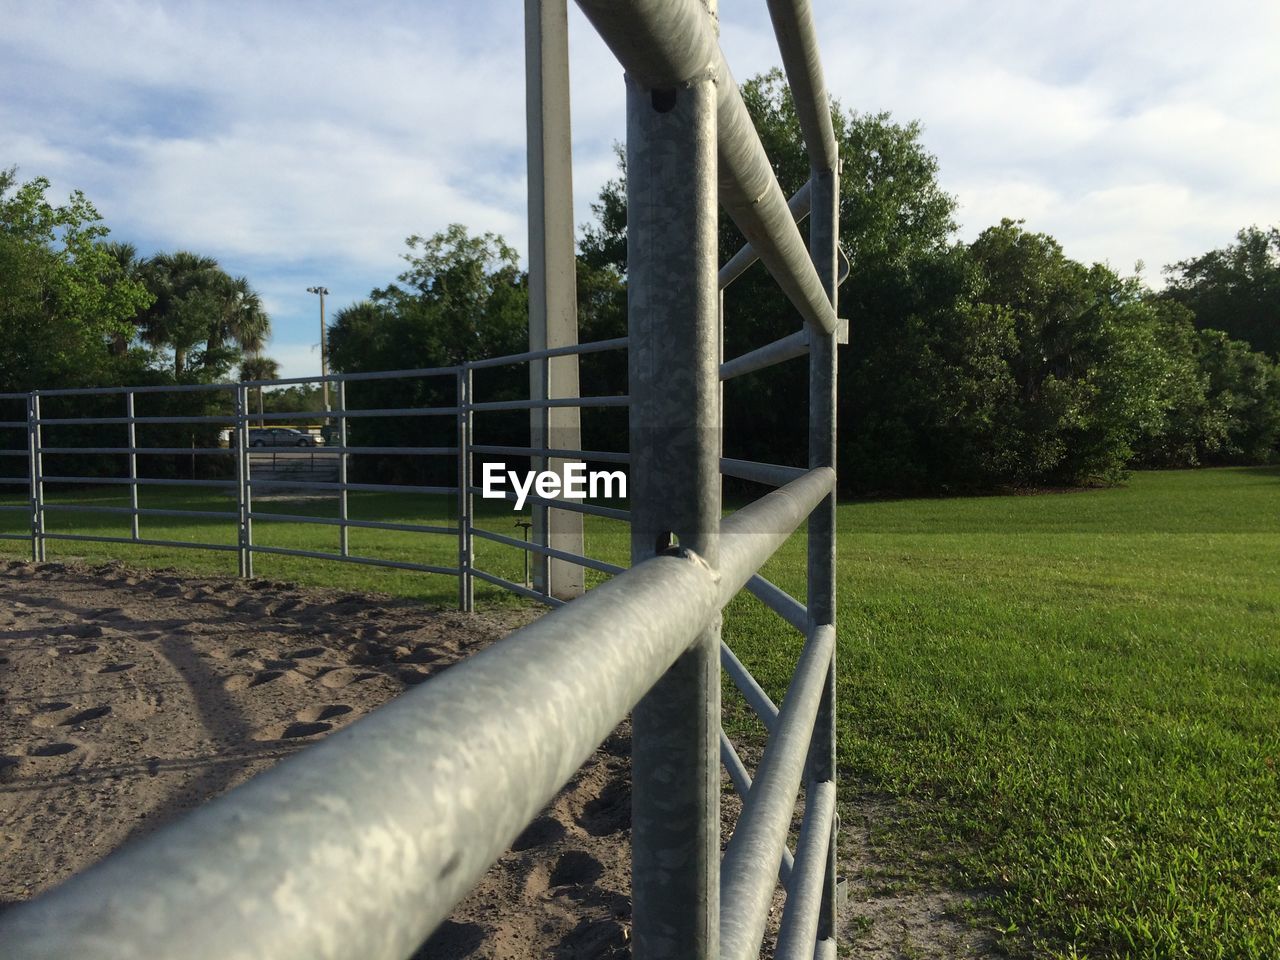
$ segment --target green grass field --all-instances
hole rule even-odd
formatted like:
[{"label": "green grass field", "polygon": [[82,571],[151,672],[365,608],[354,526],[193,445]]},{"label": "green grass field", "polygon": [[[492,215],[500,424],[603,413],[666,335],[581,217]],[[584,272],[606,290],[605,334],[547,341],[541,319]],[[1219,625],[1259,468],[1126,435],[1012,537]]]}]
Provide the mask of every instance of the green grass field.
[{"label": "green grass field", "polygon": [[[1056,957],[1280,957],[1280,469],[1251,468],[1139,474],[1124,488],[1061,494],[844,504],[840,513],[840,755],[844,812],[854,816],[863,797],[889,798],[896,815],[877,836],[882,858],[906,882],[980,888],[990,895],[974,916],[1007,930],[1010,950]],[[448,605],[457,593],[450,578],[261,555],[257,575],[337,588],[379,590]],[[741,597],[728,612],[725,637],[775,697],[780,699],[801,641],[751,597]],[[73,556],[232,574],[235,554],[51,542],[50,559]],[[457,546],[450,538],[352,531],[352,549],[365,555],[452,564]],[[353,516],[448,523],[448,504],[404,497],[352,496]],[[254,539],[277,546],[336,546],[336,529],[258,523]],[[767,565],[766,575],[803,597],[804,537],[797,536]],[[588,551],[604,560],[625,561],[627,531],[618,523],[588,520]],[[217,529],[220,542],[233,543],[233,526],[147,519],[143,534],[188,540]],[[479,565],[514,580],[522,577],[520,553],[499,545],[477,544]],[[49,529],[128,533],[120,519],[61,513]],[[227,508],[211,495],[145,497],[143,505]],[[726,724],[741,734],[754,729],[741,706],[727,697]],[[509,510],[484,513],[483,525],[516,536]],[[261,509],[324,512],[327,505],[313,501],[263,504]],[[514,602],[495,590],[477,588],[481,602]],[[22,530],[22,517],[0,513],[0,528]],[[22,557],[25,544],[0,541],[0,550]]]}]

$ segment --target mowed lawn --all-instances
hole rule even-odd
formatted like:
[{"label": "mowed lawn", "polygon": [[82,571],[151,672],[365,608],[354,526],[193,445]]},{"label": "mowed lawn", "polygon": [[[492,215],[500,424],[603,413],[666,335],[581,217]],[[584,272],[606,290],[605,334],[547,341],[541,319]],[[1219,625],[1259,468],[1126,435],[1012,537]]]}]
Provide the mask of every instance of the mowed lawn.
[{"label": "mowed lawn", "polygon": [[[864,797],[893,812],[876,836],[884,869],[908,883],[956,885],[986,893],[974,922],[998,924],[1011,951],[1063,957],[1280,957],[1280,513],[1280,469],[1243,468],[1138,474],[1123,488],[1056,494],[844,504],[840,512],[840,753],[845,819],[858,816]],[[258,575],[341,589],[381,590],[448,605],[457,593],[452,578],[261,555],[256,560]],[[752,598],[742,597],[729,610],[724,636],[780,700],[801,640]],[[73,556],[232,574],[236,556],[129,546],[50,543],[50,559]],[[352,530],[353,553],[452,565],[457,544],[445,537]],[[353,516],[451,524],[446,499],[352,495]],[[254,539],[279,546],[333,549],[336,529],[258,523]],[[798,535],[767,565],[766,575],[803,597],[804,542]],[[588,552],[625,563],[627,534],[620,523],[588,520]],[[233,527],[146,518],[143,534],[190,540],[215,529],[220,542],[233,543]],[[517,582],[523,575],[519,552],[487,543],[477,548],[480,566]],[[219,495],[143,491],[144,505],[214,508]],[[49,528],[118,533],[127,523],[60,512]],[[519,536],[511,511],[485,504],[480,519],[488,529]],[[726,724],[736,736],[756,730],[738,701],[726,695]],[[259,508],[334,515],[325,501],[287,501]],[[496,589],[478,587],[481,602],[513,602]],[[0,551],[22,557],[25,544],[0,541]],[[0,514],[0,526],[22,527],[19,514]],[[75,496],[120,504],[93,491]]]}]

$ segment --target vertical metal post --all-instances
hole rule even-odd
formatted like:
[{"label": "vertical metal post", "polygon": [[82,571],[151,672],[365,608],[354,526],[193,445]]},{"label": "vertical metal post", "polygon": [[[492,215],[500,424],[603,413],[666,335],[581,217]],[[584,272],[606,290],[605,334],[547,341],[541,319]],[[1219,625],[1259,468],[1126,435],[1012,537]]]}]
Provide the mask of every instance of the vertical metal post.
[{"label": "vertical metal post", "polygon": [[253,577],[251,525],[250,513],[251,464],[248,441],[248,388],[239,385],[236,389],[236,428],[235,433],[237,473],[237,492],[239,519],[238,524],[238,540],[239,574],[243,579]]},{"label": "vertical metal post", "polygon": [[31,515],[32,557],[33,562],[42,562],[46,559],[44,533],[44,513],[41,418],[39,393],[33,390],[28,397],[28,429]]},{"label": "vertical metal post", "polygon": [[[674,541],[717,564],[720,511],[720,408],[717,252],[716,82],[709,76],[665,89],[648,89],[631,76],[627,82],[628,274],[632,559],[637,564]],[[638,960],[712,960],[719,956],[719,726],[720,722],[719,621],[705,631],[636,707],[633,714],[632,880],[634,927],[633,956]]]},{"label": "vertical metal post", "polygon": [[345,380],[337,380],[336,389],[337,410],[340,415],[338,437],[341,451],[339,457],[339,523],[340,556],[349,557],[349,529],[347,525],[349,506],[347,489],[349,464],[347,451],[348,441],[348,419],[345,415],[346,411]]},{"label": "vertical metal post", "polygon": [[[525,0],[526,80],[526,108],[528,139],[529,245],[529,344],[531,351],[578,343],[573,217],[567,11],[566,0]],[[536,543],[579,555],[584,554],[583,519],[577,512],[534,506],[534,539]],[[534,409],[531,414],[531,447],[538,448],[581,449],[579,408]],[[533,400],[579,396],[578,357],[566,356],[530,364],[530,395]],[[536,568],[535,580],[546,594],[568,600],[584,591],[584,569],[568,561],[546,558]],[[563,476],[564,459],[535,457],[530,468],[552,470]]]},{"label": "vertical metal post", "polygon": [[129,464],[130,496],[131,520],[131,538],[136,541],[140,538],[139,498],[137,462],[136,452],[137,446],[135,415],[135,394],[131,390],[126,392],[126,415],[128,419],[127,429],[127,439],[130,452],[128,456]]},{"label": "vertical metal post", "polygon": [[472,551],[473,497],[471,490],[472,403],[473,373],[469,363],[464,363],[458,373],[457,384],[458,426],[458,493],[457,512],[458,534],[459,608],[461,612],[472,612],[474,608],[474,583],[471,571],[473,563]]},{"label": "vertical metal post", "polygon": [[[814,325],[810,325],[809,467],[836,467],[837,353],[837,333],[825,334]],[[835,490],[813,510],[808,523],[808,555],[807,559],[809,636],[819,627],[836,623],[836,494]],[[834,307],[837,302],[839,215],[839,174],[837,169],[812,171],[810,230],[810,248],[817,272]],[[809,789],[822,782],[836,780],[835,678],[838,643],[833,649],[832,658],[811,741],[809,760]],[[832,824],[817,934],[819,942],[831,940],[833,948],[836,934],[837,816]]]}]

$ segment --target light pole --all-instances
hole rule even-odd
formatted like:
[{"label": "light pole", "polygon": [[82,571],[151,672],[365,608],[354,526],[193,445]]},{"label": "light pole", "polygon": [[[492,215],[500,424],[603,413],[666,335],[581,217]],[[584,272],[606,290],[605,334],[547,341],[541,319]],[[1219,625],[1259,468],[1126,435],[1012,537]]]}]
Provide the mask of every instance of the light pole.
[{"label": "light pole", "polygon": [[[322,377],[326,377],[328,372],[327,365],[326,331],[325,322],[324,299],[329,292],[325,287],[319,286],[307,287],[307,292],[319,295],[320,305],[320,337],[321,371]],[[330,410],[329,388],[327,380],[322,380],[322,384],[324,408],[326,415]]]}]

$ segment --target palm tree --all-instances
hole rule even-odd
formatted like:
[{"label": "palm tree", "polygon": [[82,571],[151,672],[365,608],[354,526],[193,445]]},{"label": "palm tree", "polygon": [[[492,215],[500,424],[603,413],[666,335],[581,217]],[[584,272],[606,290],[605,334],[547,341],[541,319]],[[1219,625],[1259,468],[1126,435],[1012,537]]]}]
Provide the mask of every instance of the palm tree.
[{"label": "palm tree", "polygon": [[224,274],[224,280],[221,284],[222,309],[210,333],[209,344],[211,348],[221,347],[227,341],[234,342],[242,352],[252,355],[260,353],[270,336],[270,319],[263,306],[259,294],[254,291],[245,276],[230,278]]},{"label": "palm tree", "polygon": [[[241,361],[239,378],[241,382],[252,381],[271,380],[279,378],[279,365],[276,360],[254,353],[246,357]],[[257,388],[259,426],[265,426],[265,420],[263,406],[263,388],[260,384]]]},{"label": "palm tree", "polygon": [[144,263],[142,273],[145,283],[156,300],[141,316],[140,338],[150,346],[174,350],[174,378],[181,379],[186,369],[188,354],[196,345],[208,339],[210,323],[216,304],[220,279],[225,276],[215,259],[186,251],[159,253]]}]

